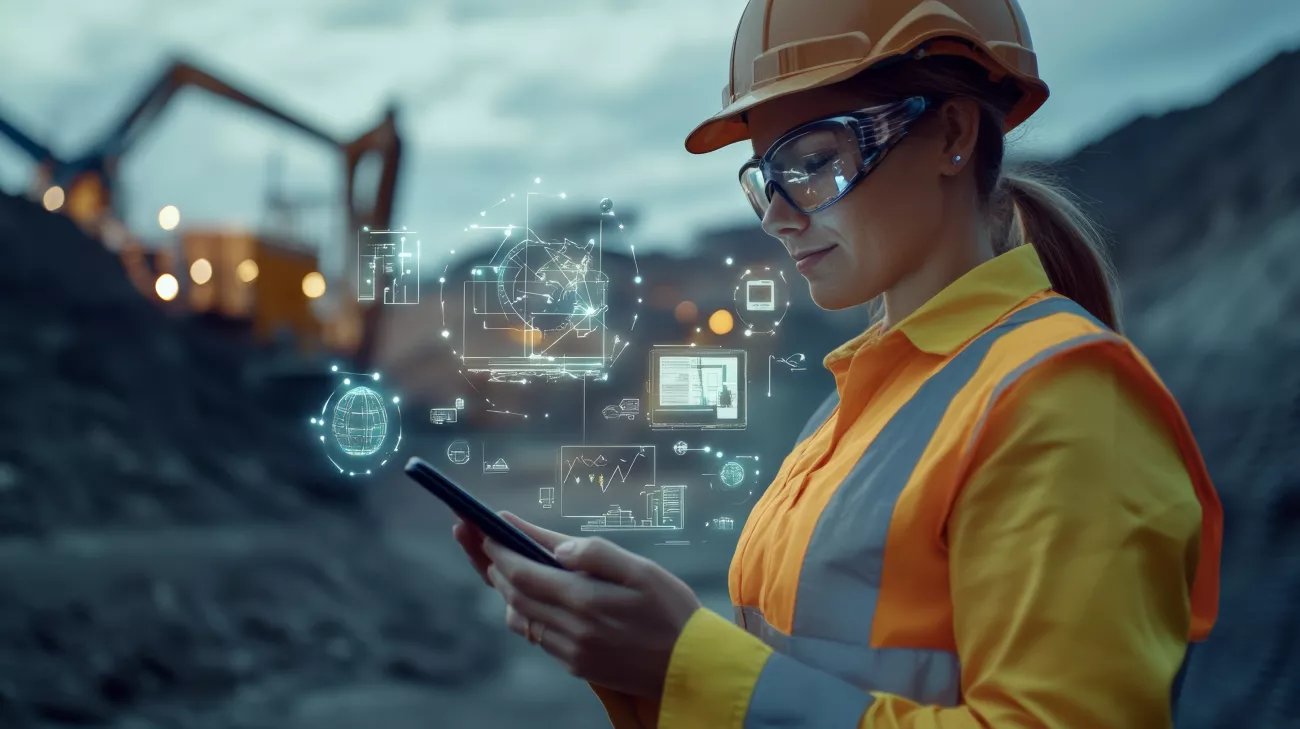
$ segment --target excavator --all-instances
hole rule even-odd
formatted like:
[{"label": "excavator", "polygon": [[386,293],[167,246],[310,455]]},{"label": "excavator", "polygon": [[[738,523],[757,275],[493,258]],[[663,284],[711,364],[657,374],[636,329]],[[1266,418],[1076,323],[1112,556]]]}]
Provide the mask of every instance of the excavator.
[{"label": "excavator", "polygon": [[[121,160],[153,125],[170,102],[184,89],[194,88],[228,100],[289,127],[337,151],[343,162],[344,180],[342,200],[349,236],[362,228],[387,231],[392,217],[402,145],[395,122],[396,110],[390,105],[377,125],[352,139],[339,139],[255,97],[185,60],[174,60],[119,121],[78,156],[66,160],[0,115],[0,132],[35,162],[37,171],[32,190],[37,197],[44,195],[47,208],[61,211],[85,231],[119,252],[129,276],[144,293],[152,295],[159,272],[158,257],[151,258],[122,225],[123,215],[118,206],[117,181]],[[186,253],[185,271],[201,256],[210,263],[212,286],[194,285],[190,305],[213,309],[213,297],[226,290],[246,303],[241,307],[219,307],[254,320],[254,330],[267,335],[289,328],[299,337],[352,356],[354,362],[366,366],[374,349],[380,306],[357,301],[354,270],[349,267],[338,283],[332,315],[325,322],[312,312],[305,288],[299,293],[297,282],[316,268],[316,257],[296,247],[259,237],[195,232],[190,241],[182,231],[182,251]],[[253,259],[252,276],[234,268]],[[235,246],[240,251],[215,250]],[[356,257],[344,256],[353,266]]]}]

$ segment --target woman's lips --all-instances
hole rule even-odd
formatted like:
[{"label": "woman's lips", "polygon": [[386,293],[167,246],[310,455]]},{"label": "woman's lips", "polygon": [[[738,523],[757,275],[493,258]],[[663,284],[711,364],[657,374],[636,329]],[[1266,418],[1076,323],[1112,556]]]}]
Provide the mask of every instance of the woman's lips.
[{"label": "woman's lips", "polygon": [[834,249],[834,246],[827,247],[807,254],[802,254],[796,258],[796,266],[799,272],[805,275],[820,262]]}]

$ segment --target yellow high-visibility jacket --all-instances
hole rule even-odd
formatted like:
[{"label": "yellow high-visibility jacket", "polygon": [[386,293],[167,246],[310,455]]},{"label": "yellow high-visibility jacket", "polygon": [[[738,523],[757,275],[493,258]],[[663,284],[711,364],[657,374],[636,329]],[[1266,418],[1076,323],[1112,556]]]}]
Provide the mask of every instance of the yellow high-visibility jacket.
[{"label": "yellow high-visibility jacket", "polygon": [[764,727],[919,729],[1038,727],[1081,729],[1154,729],[1171,726],[1171,691],[1190,642],[1206,638],[1217,616],[1221,506],[1179,407],[1139,352],[1072,302],[1054,293],[1033,247],[1022,246],[977,267],[888,331],[874,327],[825,357],[838,391],[815,416],[746,522],[728,577],[735,623],[702,608],[689,620],[674,649],[660,702],[643,701],[595,687],[616,728],[753,729]]}]

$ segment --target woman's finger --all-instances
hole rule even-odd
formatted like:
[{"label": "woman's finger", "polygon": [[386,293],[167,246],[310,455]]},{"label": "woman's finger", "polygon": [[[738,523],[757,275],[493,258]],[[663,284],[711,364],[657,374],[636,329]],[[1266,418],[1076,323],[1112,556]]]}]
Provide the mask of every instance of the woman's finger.
[{"label": "woman's finger", "polygon": [[552,551],[561,543],[571,540],[570,536],[543,528],[529,522],[508,511],[500,511],[500,515],[543,546]]},{"label": "woman's finger", "polygon": [[567,633],[552,624],[534,619],[531,624],[526,616],[508,607],[507,612],[507,627],[512,631],[527,639],[530,635],[533,642],[563,665],[570,674],[577,675],[576,666],[579,653],[577,641]]},{"label": "woman's finger", "polygon": [[537,563],[513,551],[488,538],[483,545],[495,570],[511,587],[536,601],[582,615],[589,615],[603,613],[615,608],[620,608],[636,598],[636,592],[626,587],[574,572],[568,572]]},{"label": "woman's finger", "polygon": [[539,624],[544,624],[546,629],[571,637],[586,633],[585,621],[579,616],[563,608],[536,599],[514,586],[494,565],[489,570],[489,574],[496,588],[503,596],[507,605],[507,624],[516,632],[527,637],[526,626],[523,622],[510,624],[511,615],[516,615],[525,620],[531,620]]},{"label": "woman's finger", "polygon": [[484,537],[481,532],[470,524],[458,521],[453,527],[453,536],[465,552],[473,567],[485,584],[492,586],[487,574],[487,569],[491,562],[490,558],[483,549]]},{"label": "woman's finger", "polygon": [[523,590],[536,599],[553,604],[561,604],[565,593],[574,589],[580,576],[566,571],[540,564],[488,538],[483,543],[484,552],[495,568],[516,589]]},{"label": "woman's finger", "polygon": [[636,585],[645,573],[651,562],[604,539],[597,537],[573,539],[566,549],[557,553],[557,558],[568,568],[582,572],[607,582],[630,587]]}]

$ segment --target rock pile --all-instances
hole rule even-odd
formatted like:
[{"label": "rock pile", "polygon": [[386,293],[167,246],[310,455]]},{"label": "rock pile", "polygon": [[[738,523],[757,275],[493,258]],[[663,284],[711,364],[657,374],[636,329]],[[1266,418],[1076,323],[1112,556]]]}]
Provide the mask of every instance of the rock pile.
[{"label": "rock pile", "polygon": [[307,437],[295,384],[265,382],[247,373],[284,353],[260,350],[247,341],[166,312],[131,288],[117,259],[67,221],[25,200],[0,195],[0,343],[0,705],[0,726],[252,727],[274,725],[298,697],[335,686],[395,682],[442,688],[480,680],[498,667],[500,629],[481,622],[475,592],[397,554],[385,546],[353,485],[334,476]]},{"label": "rock pile", "polygon": [[1178,727],[1190,729],[1230,726],[1292,726],[1300,715],[1300,663],[1295,656],[1300,629],[1293,607],[1300,598],[1300,409],[1300,319],[1300,173],[1300,53],[1283,53],[1206,105],[1136,121],[1061,162],[1059,168],[1085,200],[1091,200],[1115,239],[1117,260],[1124,283],[1129,332],[1179,398],[1201,447],[1225,509],[1225,529],[1219,622],[1210,640],[1193,648]]}]

